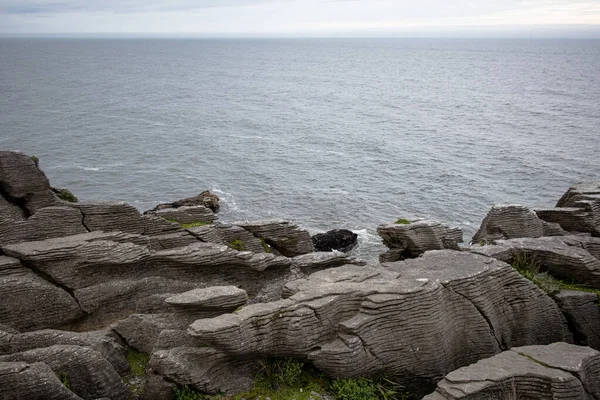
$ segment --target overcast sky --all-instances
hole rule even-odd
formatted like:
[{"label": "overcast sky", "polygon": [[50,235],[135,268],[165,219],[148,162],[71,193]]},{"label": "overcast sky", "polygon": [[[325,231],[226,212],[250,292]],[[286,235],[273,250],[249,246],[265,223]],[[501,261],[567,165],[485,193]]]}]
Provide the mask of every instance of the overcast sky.
[{"label": "overcast sky", "polygon": [[201,0],[0,0],[0,33],[140,33],[224,36],[387,36],[476,35],[527,35],[544,32],[541,36],[600,36],[600,0]]}]

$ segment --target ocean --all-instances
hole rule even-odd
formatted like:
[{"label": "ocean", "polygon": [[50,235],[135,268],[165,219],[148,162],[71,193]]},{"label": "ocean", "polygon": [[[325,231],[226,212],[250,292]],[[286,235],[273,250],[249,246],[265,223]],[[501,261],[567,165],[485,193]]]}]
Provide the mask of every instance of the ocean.
[{"label": "ocean", "polygon": [[141,211],[209,189],[221,196],[221,221],[285,218],[314,233],[336,228],[347,228],[359,232],[360,244],[356,255],[374,261],[383,248],[376,233],[376,225],[402,218],[430,218],[463,228],[467,243],[493,203],[518,203],[533,207],[552,207],[573,182],[600,179],[600,40],[348,39],[0,39],[0,147],[36,155],[54,187],[67,187],[81,200],[127,201]]}]

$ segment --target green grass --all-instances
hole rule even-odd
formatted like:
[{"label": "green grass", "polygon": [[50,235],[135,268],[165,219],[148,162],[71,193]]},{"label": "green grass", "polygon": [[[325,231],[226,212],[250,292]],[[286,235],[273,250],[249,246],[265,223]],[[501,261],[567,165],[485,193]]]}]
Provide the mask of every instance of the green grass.
[{"label": "green grass", "polygon": [[69,379],[67,373],[61,373],[59,377],[61,381],[61,382],[67,389],[71,390],[71,387]]},{"label": "green grass", "polygon": [[260,240],[263,247],[266,253],[272,253],[272,250],[270,245],[268,244],[267,243],[265,239],[261,237]]},{"label": "green grass", "polygon": [[181,223],[175,219],[169,218],[167,218],[163,216],[160,216],[164,219],[172,223],[174,223],[178,224],[184,229],[203,226],[210,225],[213,223],[211,222],[199,221],[191,223]]},{"label": "green grass", "polygon": [[266,400],[266,398],[273,400],[309,400],[313,393],[334,395],[336,399],[343,400],[408,400],[412,398],[410,394],[401,391],[401,386],[385,378],[369,379],[365,378],[332,380],[312,366],[291,358],[259,361],[256,364],[256,370],[254,386],[251,390],[231,397],[226,397],[222,395],[208,395],[197,392],[185,386],[175,388],[175,400],[206,400],[229,399],[233,400],[252,399]]},{"label": "green grass", "polygon": [[67,189],[62,189],[57,193],[57,197],[64,201],[75,203],[78,202],[78,198],[74,195]]},{"label": "green grass", "polygon": [[236,239],[229,243],[229,246],[233,249],[239,251],[243,251],[245,250],[245,246],[243,241],[239,239]]},{"label": "green grass", "polygon": [[133,349],[129,349],[127,356],[128,362],[130,366],[131,373],[123,379],[124,382],[129,389],[133,394],[138,395],[142,393],[145,380],[146,370],[150,357],[150,355],[139,352]]},{"label": "green grass", "polygon": [[397,220],[396,220],[395,224],[398,224],[407,225],[412,223],[410,221],[406,219],[401,218]]},{"label": "green grass", "polygon": [[556,278],[552,276],[547,272],[540,272],[542,264],[538,259],[525,253],[518,253],[513,256],[511,264],[520,274],[532,282],[549,295],[553,297],[562,290],[571,290],[595,293],[600,297],[600,290],[598,289],[590,288],[574,282],[567,282]]},{"label": "green grass", "polygon": [[36,164],[36,166],[39,162],[39,158],[37,156],[33,155],[32,154],[31,158]]}]

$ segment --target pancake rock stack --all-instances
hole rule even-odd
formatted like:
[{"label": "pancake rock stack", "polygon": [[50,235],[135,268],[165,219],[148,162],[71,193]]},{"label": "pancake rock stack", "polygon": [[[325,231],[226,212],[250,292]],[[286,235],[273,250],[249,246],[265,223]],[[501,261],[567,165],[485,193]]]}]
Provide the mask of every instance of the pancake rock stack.
[{"label": "pancake rock stack", "polygon": [[[127,203],[71,202],[60,199],[35,159],[18,152],[0,151],[0,321],[0,399],[172,399],[175,388],[186,385],[201,392],[234,394],[252,387],[255,362],[274,357],[293,357],[308,362],[332,378],[387,375],[415,393],[451,399],[483,389],[497,390],[509,379],[524,393],[563,398],[560,393],[597,399],[598,352],[600,345],[598,295],[592,291],[579,291],[576,285],[549,295],[507,264],[524,255],[537,261],[542,272],[591,288],[600,288],[599,184],[580,184],[570,189],[555,209],[531,211],[523,206],[495,207],[483,223],[474,246],[461,249],[462,231],[434,221],[424,220],[380,226],[378,231],[391,250],[382,257],[383,264],[368,265],[346,253],[356,245],[356,235],[340,230],[318,241],[305,230],[286,220],[219,222],[219,197],[209,192],[157,207],[143,214]],[[538,388],[524,372],[531,363],[536,369],[536,382],[550,382]],[[138,359],[149,360],[144,375],[136,374]],[[504,362],[514,365],[509,372],[499,369]]]}]

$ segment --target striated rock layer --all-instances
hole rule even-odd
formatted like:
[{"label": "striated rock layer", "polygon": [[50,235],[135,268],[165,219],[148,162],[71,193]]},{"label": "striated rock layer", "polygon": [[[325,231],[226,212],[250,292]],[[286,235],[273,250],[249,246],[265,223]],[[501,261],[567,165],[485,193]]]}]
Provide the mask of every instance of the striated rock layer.
[{"label": "striated rock layer", "polygon": [[[541,291],[506,264],[492,259],[463,252],[445,250],[428,252],[418,259],[385,264],[385,268],[372,267],[344,266],[314,273],[310,277],[288,283],[284,290],[285,300],[247,306],[236,312],[194,322],[187,331],[205,346],[209,345],[222,354],[244,359],[290,356],[309,359],[318,368],[334,377],[354,377],[381,373],[396,377],[403,384],[433,383],[441,379],[446,373],[515,346],[571,340],[564,318],[555,303]],[[215,366],[209,372],[214,380],[219,380],[221,371]],[[207,382],[198,382],[199,387],[205,387]],[[229,387],[223,386],[220,390],[227,391]]]},{"label": "striated rock layer", "polygon": [[600,353],[587,347],[580,347],[564,343],[555,343],[547,346],[529,346],[516,348],[449,373],[438,385],[436,391],[422,400],[444,400],[507,399],[569,399],[600,400]]}]

